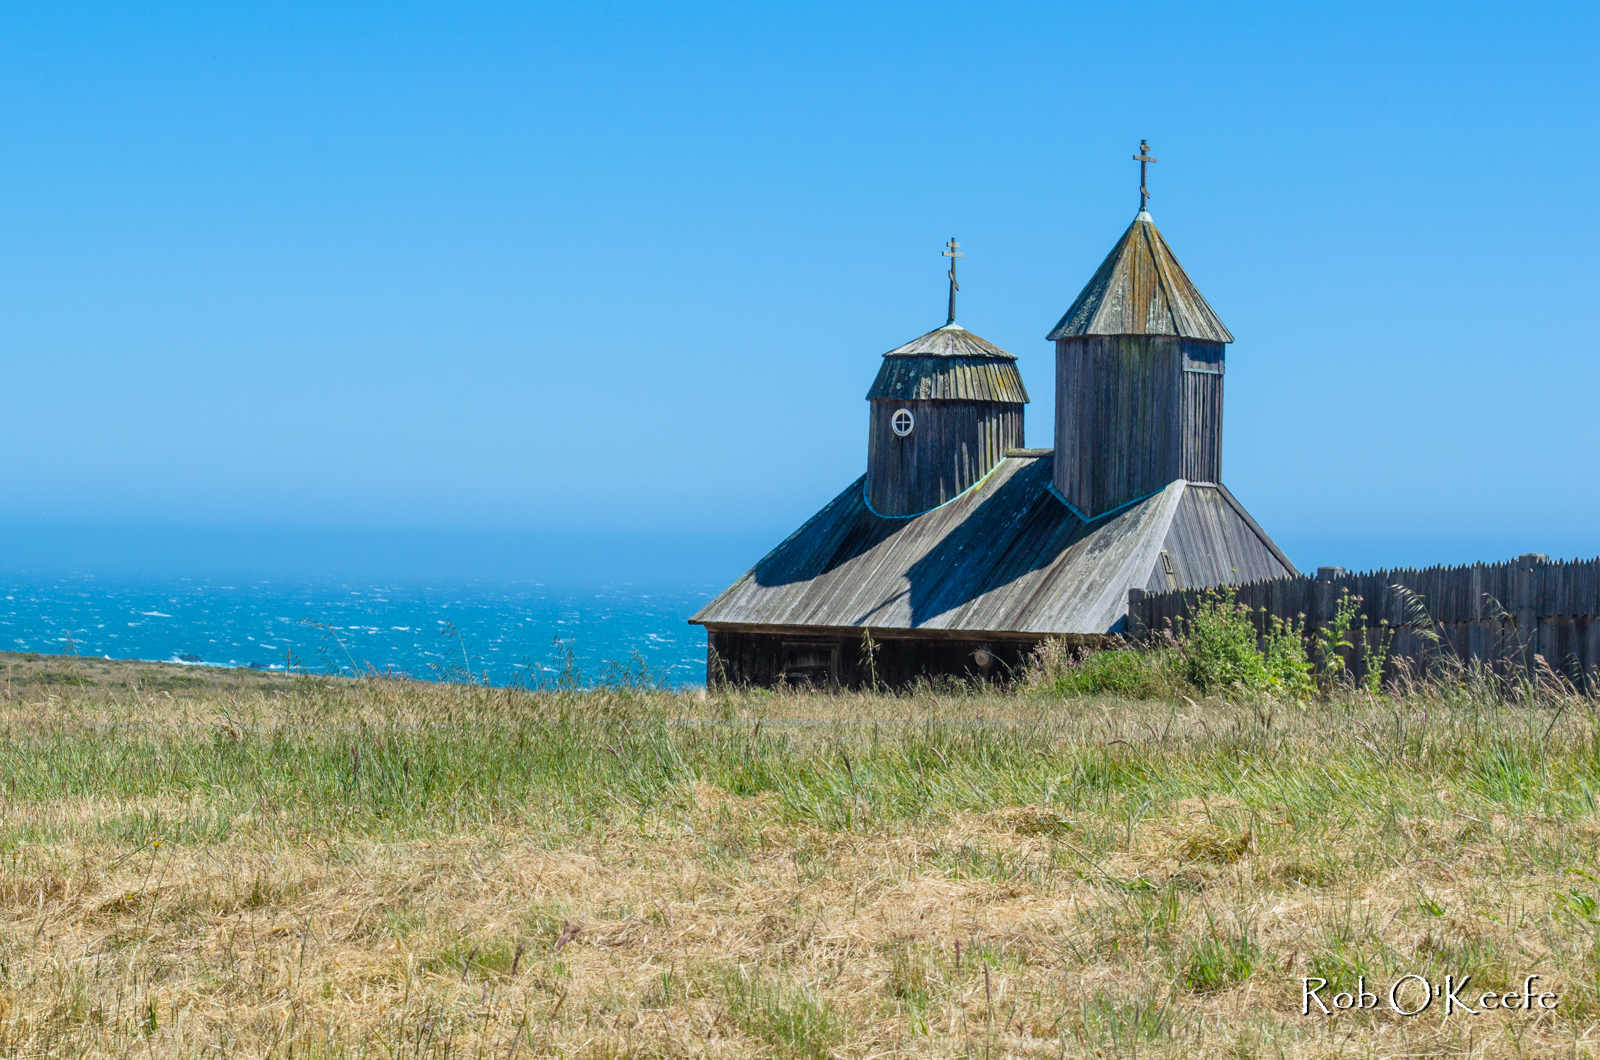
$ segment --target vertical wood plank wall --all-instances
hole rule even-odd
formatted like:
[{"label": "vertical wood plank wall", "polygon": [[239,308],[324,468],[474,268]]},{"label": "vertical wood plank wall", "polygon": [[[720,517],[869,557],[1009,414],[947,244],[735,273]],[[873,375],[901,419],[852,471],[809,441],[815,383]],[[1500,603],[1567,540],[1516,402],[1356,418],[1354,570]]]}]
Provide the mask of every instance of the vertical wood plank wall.
[{"label": "vertical wood plank wall", "polygon": [[[708,686],[745,685],[765,687],[787,682],[859,688],[869,685],[872,679],[887,687],[903,687],[919,679],[942,676],[1004,678],[1020,671],[1043,636],[1025,641],[996,641],[901,638],[877,640],[873,667],[868,669],[864,638],[859,634],[829,636],[824,633],[798,638],[789,635],[708,628],[707,682]],[[831,672],[823,679],[813,667],[802,673],[786,672],[795,661],[812,662],[823,646],[831,648]],[[975,663],[975,653],[981,646],[994,658],[987,672]]]},{"label": "vertical wood plank wall", "polygon": [[1223,345],[1185,341],[1183,345],[1182,412],[1182,460],[1181,477],[1194,482],[1221,482],[1221,437],[1223,404]]},{"label": "vertical wood plank wall", "polygon": [[1089,336],[1057,340],[1057,382],[1055,488],[1079,511],[1094,516],[1159,490],[1182,475],[1181,412],[1182,340],[1167,336]]},{"label": "vertical wood plank wall", "polygon": [[[1316,576],[1301,576],[1251,582],[1237,588],[1237,600],[1251,609],[1258,630],[1264,634],[1271,619],[1304,620],[1311,631],[1331,620],[1344,593],[1361,597],[1351,640],[1377,647],[1386,642],[1392,655],[1388,673],[1395,672],[1398,659],[1424,666],[1441,651],[1497,667],[1514,666],[1535,674],[1543,664],[1592,690],[1600,686],[1600,560],[1551,562],[1532,554],[1506,563],[1349,573],[1327,567]],[[1129,630],[1160,631],[1188,617],[1207,593],[1198,589],[1130,594]],[[1363,652],[1351,650],[1348,661],[1358,677],[1365,671]]]},{"label": "vertical wood plank wall", "polygon": [[[948,501],[978,481],[1002,459],[1007,449],[1024,447],[1023,404],[938,400],[890,400],[872,400],[869,430],[867,496],[874,510],[883,515],[905,516],[921,513]],[[915,428],[904,438],[893,433],[891,417],[901,407],[912,411]]]}]

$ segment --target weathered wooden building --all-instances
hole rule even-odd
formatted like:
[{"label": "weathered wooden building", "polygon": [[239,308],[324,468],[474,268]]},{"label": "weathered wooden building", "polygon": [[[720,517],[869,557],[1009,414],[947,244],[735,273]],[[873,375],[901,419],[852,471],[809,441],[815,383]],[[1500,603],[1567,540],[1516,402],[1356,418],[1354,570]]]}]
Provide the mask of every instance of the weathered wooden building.
[{"label": "weathered wooden building", "polygon": [[867,472],[691,619],[708,630],[708,682],[902,683],[926,674],[1000,675],[1049,636],[1096,637],[1124,629],[1131,587],[1157,591],[1253,581],[1298,573],[1222,483],[1220,463],[1225,347],[1233,338],[1184,271],[1141,203],[1141,211],[1050,334],[1056,353],[1055,448],[1024,448],[1025,391],[1013,356],[954,323],[954,269],[949,323],[885,354],[871,390]]}]

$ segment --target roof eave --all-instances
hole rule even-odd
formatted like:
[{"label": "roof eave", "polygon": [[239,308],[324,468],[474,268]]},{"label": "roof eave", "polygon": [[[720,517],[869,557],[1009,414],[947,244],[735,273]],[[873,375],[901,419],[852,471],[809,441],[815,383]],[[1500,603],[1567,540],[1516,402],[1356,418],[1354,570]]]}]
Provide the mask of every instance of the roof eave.
[{"label": "roof eave", "polygon": [[1229,344],[1235,341],[1232,335],[1224,327],[1220,334],[1212,333],[1203,333],[1198,329],[1185,329],[1181,331],[1116,331],[1056,330],[1047,335],[1047,341],[1056,341],[1073,338],[1110,337],[1168,337],[1196,341]]}]

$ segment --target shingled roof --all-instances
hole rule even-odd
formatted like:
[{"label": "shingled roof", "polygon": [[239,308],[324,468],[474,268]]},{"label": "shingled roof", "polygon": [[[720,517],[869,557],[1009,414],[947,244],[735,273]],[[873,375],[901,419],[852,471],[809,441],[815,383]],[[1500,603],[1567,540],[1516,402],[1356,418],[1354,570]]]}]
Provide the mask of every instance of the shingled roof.
[{"label": "shingled roof", "polygon": [[1017,358],[1010,353],[967,330],[958,324],[951,323],[927,333],[884,354],[885,357],[923,357],[936,356],[981,357],[1013,361]]},{"label": "shingled roof", "polygon": [[1029,400],[1013,355],[956,324],[948,324],[884,354],[883,364],[867,396],[868,400],[971,400],[1024,404]]},{"label": "shingled roof", "polygon": [[1184,271],[1147,212],[1140,212],[1049,336],[1048,340],[1095,335],[1168,335],[1210,342],[1229,343],[1235,340]]},{"label": "shingled roof", "polygon": [[929,633],[1100,634],[1116,629],[1126,613],[1128,588],[1168,589],[1164,550],[1173,565],[1173,581],[1184,587],[1236,583],[1295,573],[1292,565],[1223,487],[1175,481],[1159,493],[1093,521],[1080,520],[1050,489],[1053,456],[1048,451],[1014,450],[979,484],[940,508],[906,520],[877,517],[865,505],[859,479],[689,621],[714,627],[871,629]]}]

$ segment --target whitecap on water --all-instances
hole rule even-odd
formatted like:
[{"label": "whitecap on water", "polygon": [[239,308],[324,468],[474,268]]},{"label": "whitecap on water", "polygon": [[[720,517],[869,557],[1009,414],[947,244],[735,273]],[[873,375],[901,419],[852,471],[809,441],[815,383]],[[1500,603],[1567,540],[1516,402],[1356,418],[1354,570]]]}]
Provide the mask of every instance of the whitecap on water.
[{"label": "whitecap on water", "polygon": [[[20,648],[52,640],[70,628],[80,654],[186,662],[193,645],[220,644],[247,654],[231,664],[266,669],[348,670],[367,667],[404,672],[420,678],[448,677],[468,665],[476,674],[487,668],[493,682],[510,682],[518,672],[561,672],[568,648],[582,676],[601,677],[607,661],[626,662],[635,651],[653,671],[672,683],[697,683],[704,678],[704,633],[685,621],[711,595],[703,589],[644,593],[627,586],[592,586],[568,590],[530,583],[477,583],[460,586],[362,586],[332,581],[209,584],[194,580],[154,580],[0,575],[0,590],[8,592],[6,619]],[[168,620],[152,624],[115,621],[129,614]],[[340,628],[343,648],[326,633]],[[104,632],[108,621],[122,633]]]}]

